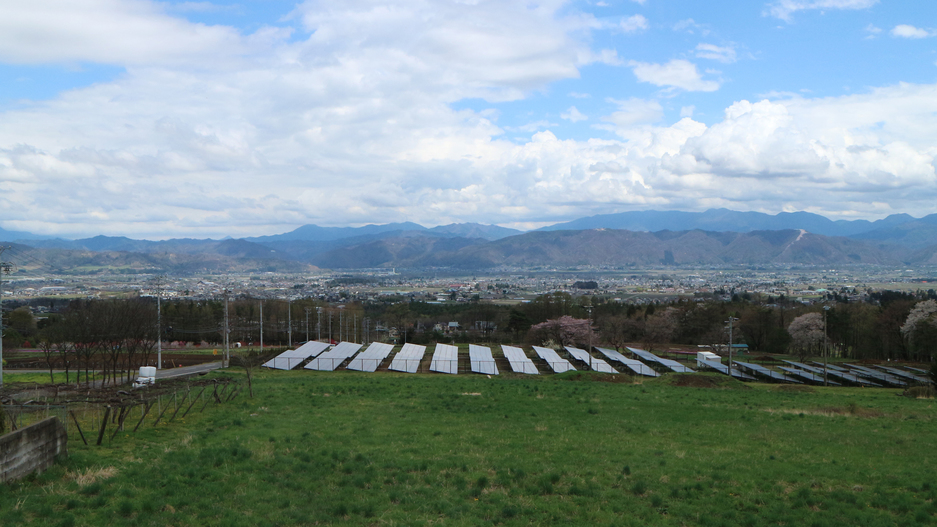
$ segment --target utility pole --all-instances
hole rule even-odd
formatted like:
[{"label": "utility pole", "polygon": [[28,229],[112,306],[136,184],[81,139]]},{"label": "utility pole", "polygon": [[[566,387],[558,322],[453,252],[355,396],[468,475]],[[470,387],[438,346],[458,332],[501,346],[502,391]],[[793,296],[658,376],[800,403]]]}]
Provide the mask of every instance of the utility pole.
[{"label": "utility pole", "polygon": [[828,366],[829,344],[827,322],[827,314],[830,310],[830,306],[825,305],[823,306],[824,312],[824,381],[824,386],[828,386]]},{"label": "utility pole", "polygon": [[[3,359],[2,354],[3,350],[2,345],[3,330],[2,293],[2,278],[4,271],[9,275],[12,265],[12,263],[0,261],[0,387],[3,387]],[[6,250],[12,248],[9,246],[0,246],[0,256]]]},{"label": "utility pole", "polygon": [[328,314],[329,326],[329,344],[333,343],[332,342],[332,316],[333,314],[330,310]]},{"label": "utility pole", "polygon": [[588,349],[589,364],[590,370],[594,369],[592,363],[592,357],[591,353],[592,343],[592,312],[593,306],[590,304],[586,306],[588,314],[588,343],[589,351]]},{"label": "utility pole", "polygon": [[316,308],[317,316],[317,340],[321,342],[321,316],[322,310],[321,306]]},{"label": "utility pole", "polygon": [[224,290],[224,354],[223,367],[228,367],[229,363],[229,331],[228,304],[228,297],[229,291],[226,287]]},{"label": "utility pole", "polygon": [[729,316],[728,324],[729,334],[729,372],[730,378],[732,375],[732,371],[733,361],[732,357],[733,345],[733,322],[739,319],[734,317]]},{"label": "utility pole", "polygon": [[263,308],[263,300],[261,300],[259,305],[260,309],[260,347],[261,355],[263,352],[263,327],[264,323]]},{"label": "utility pole", "polygon": [[308,307],[304,307],[305,315],[306,315],[305,319],[305,323],[306,341],[307,343],[309,340],[309,315],[311,310],[312,309]]},{"label": "utility pole", "polygon": [[343,334],[343,311],[341,310],[338,312],[340,313],[339,328],[339,333],[340,341],[344,341]]},{"label": "utility pole", "polygon": [[288,347],[292,348],[292,332],[291,311],[291,298],[288,297]]},{"label": "utility pole", "polygon": [[353,322],[352,341],[357,341],[358,339],[357,330],[358,332],[357,319],[357,314],[354,314]]},{"label": "utility pole", "polygon": [[161,282],[162,276],[156,276],[156,283],[157,305],[157,369],[162,369],[161,353],[162,349],[161,344]]}]

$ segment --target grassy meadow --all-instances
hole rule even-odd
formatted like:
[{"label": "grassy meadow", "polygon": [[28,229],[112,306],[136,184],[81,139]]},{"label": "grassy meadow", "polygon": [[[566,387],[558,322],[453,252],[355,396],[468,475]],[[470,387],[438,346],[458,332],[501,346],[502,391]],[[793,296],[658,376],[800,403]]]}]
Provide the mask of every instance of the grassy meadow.
[{"label": "grassy meadow", "polygon": [[[110,444],[86,447],[72,436],[69,458],[44,474],[0,487],[0,525],[246,525],[772,525],[928,525],[936,519],[935,401],[896,397],[897,390],[836,388],[793,389],[774,385],[743,384],[715,375],[690,378],[674,375],[636,383],[627,378],[573,372],[548,376],[412,375],[388,373],[262,371],[256,374],[253,400],[246,395],[169,424],[118,434]],[[236,370],[212,375],[241,376]]]}]

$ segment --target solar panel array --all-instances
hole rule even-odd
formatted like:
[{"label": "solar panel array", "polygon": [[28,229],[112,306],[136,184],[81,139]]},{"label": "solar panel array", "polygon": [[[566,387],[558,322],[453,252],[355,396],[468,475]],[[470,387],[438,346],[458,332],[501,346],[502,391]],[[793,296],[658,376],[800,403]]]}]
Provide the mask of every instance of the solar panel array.
[{"label": "solar panel array", "polygon": [[362,344],[347,342],[341,342],[327,352],[320,355],[308,363],[305,367],[305,369],[324,371],[333,371],[340,366],[342,362],[353,356],[362,346]]},{"label": "solar panel array", "polygon": [[416,373],[425,353],[425,346],[409,343],[404,345],[400,351],[396,354],[389,367],[390,370],[399,371],[410,373]]},{"label": "solar panel array", "polygon": [[393,349],[393,345],[389,344],[373,342],[364,352],[359,354],[348,364],[347,369],[352,370],[371,372],[375,372],[382,361],[386,359]]},{"label": "solar panel array", "polygon": [[798,384],[802,384],[802,382],[769,369],[763,366],[751,363],[737,361],[733,361],[735,365],[778,381],[787,382]]},{"label": "solar panel array", "polygon": [[[844,370],[828,368],[826,373],[825,380],[828,384],[830,377],[843,380],[853,384],[858,384],[864,386],[878,386],[878,385],[859,377],[855,374]],[[824,380],[824,369],[813,367],[799,362],[784,360],[784,362],[810,372],[816,375]]]},{"label": "solar panel array", "polygon": [[888,373],[857,365],[851,364],[845,364],[856,373],[865,377],[870,378],[882,383],[897,386],[905,386],[907,383],[903,380]]},{"label": "solar panel array", "polygon": [[614,350],[598,347],[597,349],[607,357],[608,359],[620,362],[621,363],[637,374],[651,377],[655,377],[659,376],[658,372],[641,362],[637,360],[628,358]]},{"label": "solar panel array", "polygon": [[456,346],[437,343],[429,370],[444,373],[453,374],[458,374],[458,349]]},{"label": "solar panel array", "polygon": [[298,348],[293,350],[288,350],[278,355],[261,366],[282,370],[291,370],[299,365],[308,358],[317,356],[330,346],[327,342],[309,341]]},{"label": "solar panel array", "polygon": [[[785,367],[779,367],[780,370],[807,380],[816,384],[822,384],[824,381],[823,377],[808,371]],[[840,384],[834,381],[828,381],[828,384],[832,386],[840,386]]]},{"label": "solar panel array", "polygon": [[605,373],[620,373],[613,368],[605,361],[601,359],[593,357],[589,353],[584,350],[569,346],[564,347],[574,358],[585,363],[594,371]]},{"label": "solar panel array", "polygon": [[504,345],[502,345],[502,350],[504,355],[508,360],[513,371],[516,372],[530,374],[539,374],[539,372],[532,360],[528,358],[522,349],[520,348]]},{"label": "solar panel array", "polygon": [[576,369],[569,361],[559,356],[554,349],[548,348],[533,346],[534,350],[540,358],[546,362],[555,373],[562,373],[568,371],[575,371]]},{"label": "solar panel array", "polygon": [[491,375],[498,375],[498,369],[493,357],[491,350],[487,347],[470,344],[469,349],[471,369],[472,372]]},{"label": "solar panel array", "polygon": [[694,373],[694,370],[674,360],[664,358],[647,351],[635,348],[628,347],[627,349],[645,361],[658,363],[670,369],[675,372],[684,373]]},{"label": "solar panel array", "polygon": [[[725,374],[729,374],[729,367],[719,362],[697,359],[697,362],[721,373]],[[756,380],[755,378],[738,370],[736,367],[731,370],[731,376],[743,380]]]},{"label": "solar panel array", "polygon": [[878,365],[877,368],[893,374],[895,376],[910,380],[917,382],[926,383],[931,383],[930,379],[925,377],[916,375],[907,371],[892,367],[882,365]]}]

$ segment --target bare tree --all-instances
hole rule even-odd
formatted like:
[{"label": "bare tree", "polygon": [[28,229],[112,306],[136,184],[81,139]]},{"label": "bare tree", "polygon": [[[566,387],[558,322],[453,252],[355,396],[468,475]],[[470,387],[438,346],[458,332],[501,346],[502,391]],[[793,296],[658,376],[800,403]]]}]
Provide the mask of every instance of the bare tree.
[{"label": "bare tree", "polygon": [[654,349],[654,346],[668,342],[669,343],[679,328],[679,310],[672,307],[668,307],[663,311],[648,317],[645,323],[645,332],[644,336],[645,346],[649,351]]}]

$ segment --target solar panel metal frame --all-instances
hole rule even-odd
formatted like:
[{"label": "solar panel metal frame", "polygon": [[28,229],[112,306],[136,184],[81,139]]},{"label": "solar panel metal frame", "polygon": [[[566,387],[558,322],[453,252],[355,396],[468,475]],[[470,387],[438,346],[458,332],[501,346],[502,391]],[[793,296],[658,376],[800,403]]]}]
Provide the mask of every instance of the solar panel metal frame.
[{"label": "solar panel metal frame", "polygon": [[370,372],[375,372],[382,361],[386,359],[393,349],[393,345],[384,343],[372,342],[366,350],[358,354],[345,368],[351,370]]},{"label": "solar panel metal frame", "polygon": [[261,365],[264,367],[281,370],[290,370],[296,367],[308,358],[317,356],[329,347],[328,343],[316,341],[309,341],[294,350],[287,350]]},{"label": "solar panel metal frame", "polygon": [[430,370],[441,373],[454,374],[458,374],[458,348],[452,345],[437,343],[433,355],[430,366]]},{"label": "solar panel metal frame", "polygon": [[682,373],[694,373],[696,371],[676,361],[658,356],[650,352],[636,348],[627,347],[628,350],[642,358],[648,361],[656,362],[666,367],[675,372]]},{"label": "solar panel metal frame", "polygon": [[555,373],[562,373],[568,371],[576,371],[576,368],[567,360],[559,356],[556,351],[550,348],[536,346],[532,346],[537,355],[548,364]]},{"label": "solar panel metal frame", "polygon": [[618,374],[619,372],[602,359],[593,357],[590,353],[582,349],[570,346],[565,346],[566,351],[570,353],[573,357],[587,365],[592,370],[597,372]]},{"label": "solar panel metal frame", "polygon": [[610,360],[618,361],[636,374],[651,377],[659,377],[659,373],[643,363],[637,360],[628,358],[615,350],[607,349],[609,348],[595,347]]},{"label": "solar panel metal frame", "polygon": [[539,374],[539,371],[533,362],[521,348],[501,344],[502,352],[509,362],[513,371],[516,372],[528,374]]},{"label": "solar panel metal frame", "polygon": [[321,371],[333,371],[339,367],[341,363],[354,355],[363,345],[351,342],[341,342],[327,352],[320,355],[311,361],[304,367],[305,369]]},{"label": "solar panel metal frame", "polygon": [[499,373],[490,348],[470,343],[469,348],[471,371],[475,373],[491,375],[498,375]]},{"label": "solar panel metal frame", "polygon": [[406,343],[395,356],[389,367],[390,370],[399,371],[409,373],[416,373],[425,354],[426,346],[409,343]]}]

